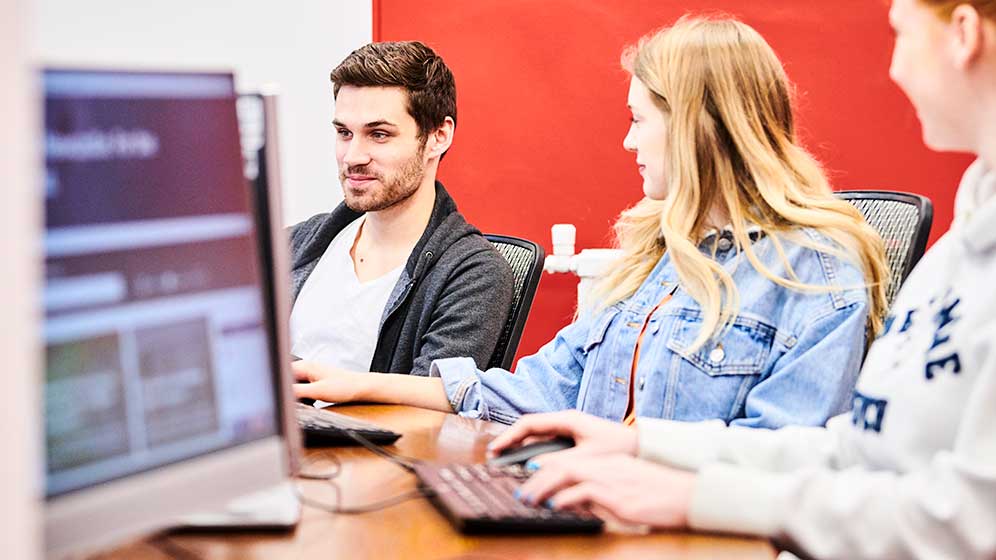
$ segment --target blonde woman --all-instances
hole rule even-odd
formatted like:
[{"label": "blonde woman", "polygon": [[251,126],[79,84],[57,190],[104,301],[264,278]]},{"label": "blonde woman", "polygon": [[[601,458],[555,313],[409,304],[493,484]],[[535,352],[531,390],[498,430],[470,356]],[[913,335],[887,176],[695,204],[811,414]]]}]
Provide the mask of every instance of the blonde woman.
[{"label": "blonde woman", "polygon": [[996,228],[996,120],[996,0],[892,0],[890,18],[896,37],[890,74],[916,107],[926,144],[933,149],[976,153],[979,158],[966,172],[955,198],[955,220],[947,233],[923,257],[898,294],[886,331],[871,347],[856,389],[853,410],[830,420],[825,428],[790,428],[773,431],[743,430],[712,422],[682,423],[640,418],[635,431],[576,412],[529,416],[493,442],[496,451],[529,436],[572,435],[577,447],[536,459],[537,472],[520,490],[525,501],[549,501],[552,508],[587,506],[614,518],[655,527],[720,531],[766,536],[807,558],[944,559],[996,558],[996,312]]},{"label": "blonde woman", "polygon": [[622,214],[615,228],[624,255],[590,298],[596,302],[535,355],[520,359],[515,374],[499,369],[480,371],[472,358],[435,359],[426,377],[358,374],[298,361],[297,395],[337,402],[354,400],[411,404],[509,423],[524,413],[572,409],[631,424],[638,415],[681,420],[717,419],[739,426],[774,428],[791,424],[820,425],[850,404],[852,388],[863,356],[865,335],[880,329],[887,273],[880,239],[850,204],[835,199],[817,162],[795,142],[789,83],[774,52],[753,29],[736,21],[685,20],[648,37],[626,52],[623,63],[632,75],[627,102],[634,118],[622,145],[634,154],[646,198]]}]

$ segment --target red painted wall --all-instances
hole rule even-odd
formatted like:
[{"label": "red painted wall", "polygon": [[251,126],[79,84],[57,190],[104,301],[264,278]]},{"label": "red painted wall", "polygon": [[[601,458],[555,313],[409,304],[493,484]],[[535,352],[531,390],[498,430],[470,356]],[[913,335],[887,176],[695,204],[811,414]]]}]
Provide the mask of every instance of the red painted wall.
[{"label": "red painted wall", "polygon": [[[619,67],[620,51],[645,33],[686,13],[727,12],[755,27],[778,52],[798,90],[797,113],[800,139],[829,169],[835,189],[880,188],[911,191],[931,197],[936,207],[931,242],[950,225],[954,189],[969,157],[933,154],[923,147],[915,114],[902,94],[887,78],[892,41],[885,2],[862,0],[754,0],[750,2],[691,0],[672,1],[520,0],[374,0],[374,40],[421,40],[435,49],[454,71],[458,90],[458,123],[454,145],[441,167],[441,177],[470,221],[485,231],[527,237],[550,249],[550,225],[570,221],[578,226],[578,248],[606,246],[615,216],[642,196],[634,156],[620,147],[630,118],[625,107],[628,77]],[[534,352],[568,322],[573,312],[576,278],[570,275],[544,275],[519,350],[520,357]]]}]

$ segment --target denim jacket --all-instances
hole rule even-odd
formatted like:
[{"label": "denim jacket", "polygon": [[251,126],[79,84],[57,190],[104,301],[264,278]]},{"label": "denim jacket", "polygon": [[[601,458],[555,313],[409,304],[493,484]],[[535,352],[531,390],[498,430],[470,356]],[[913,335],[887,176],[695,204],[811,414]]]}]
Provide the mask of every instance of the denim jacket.
[{"label": "denim jacket", "polygon": [[[721,419],[730,424],[773,429],[787,425],[823,425],[828,418],[847,409],[863,356],[868,305],[862,270],[850,262],[804,246],[780,234],[779,241],[798,280],[810,285],[839,287],[834,291],[801,291],[783,287],[761,275],[729,241],[719,243],[710,235],[699,248],[716,259],[731,274],[740,294],[740,307],[732,325],[694,352],[688,351],[701,326],[701,310],[696,301],[680,289],[650,317],[642,342],[633,390],[636,416],[689,421]],[[471,357],[434,360],[429,375],[441,377],[452,408],[462,415],[511,424],[520,414],[575,409],[620,422],[626,414],[633,357],[637,338],[649,314],[673,288],[679,277],[667,252],[632,296],[599,313],[582,317],[562,330],[536,354],[520,359],[514,374],[497,368],[481,372]],[[770,237],[761,236],[752,244],[757,256],[776,276],[791,278]],[[832,243],[813,230],[803,229],[798,232],[823,245]]]}]

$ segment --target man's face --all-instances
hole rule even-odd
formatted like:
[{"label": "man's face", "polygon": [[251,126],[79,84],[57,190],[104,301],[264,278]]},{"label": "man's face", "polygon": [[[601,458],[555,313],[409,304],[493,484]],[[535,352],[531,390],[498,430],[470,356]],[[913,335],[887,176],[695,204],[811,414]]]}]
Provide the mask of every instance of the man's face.
[{"label": "man's face", "polygon": [[369,212],[387,209],[407,199],[416,192],[424,177],[426,164],[424,154],[425,142],[419,138],[417,124],[407,109],[407,92],[399,87],[364,87],[344,86],[339,90],[335,103],[334,125],[337,133],[336,156],[346,205],[354,211]]},{"label": "man's face", "polygon": [[953,63],[951,50],[952,46],[949,26],[918,0],[893,0],[889,16],[890,22],[895,34],[895,42],[890,69],[890,77],[904,92],[916,110],[922,129],[923,140],[928,147],[937,150],[955,150],[963,148],[965,132],[966,98],[961,94],[965,91],[962,74]]}]

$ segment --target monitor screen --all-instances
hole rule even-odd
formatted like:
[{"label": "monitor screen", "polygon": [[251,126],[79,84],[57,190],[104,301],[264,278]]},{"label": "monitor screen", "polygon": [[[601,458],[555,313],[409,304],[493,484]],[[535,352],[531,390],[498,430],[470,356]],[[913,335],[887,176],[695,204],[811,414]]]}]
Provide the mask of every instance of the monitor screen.
[{"label": "monitor screen", "polygon": [[45,179],[45,286],[44,290],[46,491],[48,498],[278,434],[279,413],[263,305],[259,253],[249,193],[244,177],[233,81],[231,75],[50,70],[44,73]]}]

